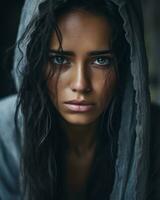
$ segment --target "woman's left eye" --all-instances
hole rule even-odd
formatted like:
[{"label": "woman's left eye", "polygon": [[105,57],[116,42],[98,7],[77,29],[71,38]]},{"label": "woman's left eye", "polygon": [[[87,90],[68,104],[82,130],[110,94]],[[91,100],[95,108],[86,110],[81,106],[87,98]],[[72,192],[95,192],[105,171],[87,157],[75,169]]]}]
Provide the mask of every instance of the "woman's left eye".
[{"label": "woman's left eye", "polygon": [[97,57],[93,63],[94,64],[103,66],[104,65],[111,65],[112,63],[112,58],[104,56],[100,56],[102,57]]}]

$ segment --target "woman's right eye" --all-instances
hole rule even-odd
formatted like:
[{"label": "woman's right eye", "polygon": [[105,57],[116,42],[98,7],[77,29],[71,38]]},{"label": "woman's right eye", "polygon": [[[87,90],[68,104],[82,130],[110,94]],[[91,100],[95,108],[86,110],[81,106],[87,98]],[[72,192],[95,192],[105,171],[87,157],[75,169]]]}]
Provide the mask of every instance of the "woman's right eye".
[{"label": "woman's right eye", "polygon": [[66,57],[64,56],[58,55],[54,55],[56,56],[50,56],[50,61],[51,59],[52,64],[61,65],[65,64],[69,64],[69,63]]}]

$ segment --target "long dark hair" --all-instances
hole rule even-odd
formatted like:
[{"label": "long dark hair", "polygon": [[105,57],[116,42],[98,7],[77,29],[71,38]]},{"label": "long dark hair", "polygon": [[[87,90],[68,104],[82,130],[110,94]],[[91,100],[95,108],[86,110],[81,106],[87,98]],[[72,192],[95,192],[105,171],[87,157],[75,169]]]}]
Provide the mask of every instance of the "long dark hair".
[{"label": "long dark hair", "polygon": [[55,31],[57,35],[61,49],[62,36],[57,24],[58,17],[74,9],[80,8],[98,15],[106,16],[112,28],[112,46],[115,56],[115,66],[118,82],[117,90],[107,110],[102,113],[101,120],[101,139],[99,139],[99,148],[97,151],[91,174],[91,178],[88,182],[88,199],[97,199],[101,194],[101,199],[106,199],[111,192],[114,181],[115,164],[117,149],[117,142],[121,111],[120,107],[123,96],[123,89],[125,86],[125,68],[129,67],[129,47],[125,39],[122,20],[119,14],[117,6],[113,4],[110,0],[77,0],[47,0],[39,5],[39,14],[33,18],[32,22],[28,26],[26,31],[19,42],[19,46],[24,39],[31,33],[29,43],[27,47],[26,57],[27,61],[26,65],[21,73],[23,77],[21,87],[18,94],[18,101],[15,118],[17,131],[21,130],[18,123],[18,114],[21,109],[23,117],[23,127],[22,131],[23,137],[22,166],[22,172],[24,193],[28,200],[55,199],[62,199],[63,183],[63,157],[65,146],[65,137],[58,125],[58,119],[59,115],[55,109],[49,97],[47,86],[47,80],[53,75],[53,71],[50,71],[48,77],[45,77],[46,67],[48,63],[49,46],[50,42],[51,34]]}]

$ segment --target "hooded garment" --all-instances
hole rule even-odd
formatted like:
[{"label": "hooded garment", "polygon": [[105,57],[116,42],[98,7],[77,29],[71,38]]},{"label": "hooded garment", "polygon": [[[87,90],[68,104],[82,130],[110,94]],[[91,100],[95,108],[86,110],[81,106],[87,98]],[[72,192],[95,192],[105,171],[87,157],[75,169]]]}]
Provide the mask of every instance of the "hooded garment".
[{"label": "hooded garment", "polygon": [[[150,164],[149,160],[150,144],[150,99],[148,85],[148,68],[144,43],[143,30],[143,22],[140,1],[138,0],[111,0],[118,6],[120,14],[124,22],[123,25],[125,32],[126,39],[130,46],[130,69],[127,73],[127,83],[125,88],[122,106],[121,122],[120,126],[118,142],[118,150],[115,169],[115,177],[113,189],[109,200],[152,200],[147,198],[148,192],[148,183]],[[45,0],[26,0],[22,12],[18,35],[17,40],[19,40],[30,21],[34,16],[39,14],[38,10],[39,4]],[[16,170],[8,169],[10,173],[10,177],[17,179],[19,172],[20,145],[17,146],[16,142],[21,140],[13,141],[15,146],[14,151],[11,151],[5,135],[10,135],[10,140],[15,128],[9,125],[9,129],[2,132],[4,136],[3,142],[9,156],[8,152],[12,152],[11,158],[14,158],[13,163]],[[6,181],[6,185],[3,190],[0,182],[0,199],[4,200],[8,200],[12,199],[16,200],[20,198],[20,193],[18,188],[17,190],[17,185],[13,184],[14,179],[10,181],[10,186],[7,185],[9,182]],[[22,56],[22,55],[18,47],[16,47],[15,54],[13,74],[16,84],[18,90],[21,84],[21,77],[17,70],[17,66]],[[14,124],[12,122],[15,110],[15,106],[16,97],[12,97],[2,101],[1,105],[10,105],[11,109],[8,113],[6,113],[8,121],[10,120],[10,124]],[[24,55],[23,59],[20,64],[19,68],[23,71],[26,61],[26,48],[30,38],[28,36],[26,41],[24,40],[21,47]],[[15,198],[10,198],[10,196],[5,196],[5,194],[15,194]],[[7,112],[3,108],[6,106],[0,106],[0,112]],[[3,174],[3,180],[7,175],[8,174]],[[4,123],[2,129],[4,129]]]}]

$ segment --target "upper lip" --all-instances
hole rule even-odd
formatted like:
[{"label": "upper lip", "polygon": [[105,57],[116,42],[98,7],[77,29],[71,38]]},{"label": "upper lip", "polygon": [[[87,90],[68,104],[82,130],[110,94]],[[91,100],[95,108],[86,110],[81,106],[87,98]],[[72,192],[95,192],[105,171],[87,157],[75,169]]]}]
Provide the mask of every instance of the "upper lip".
[{"label": "upper lip", "polygon": [[69,101],[63,103],[69,104],[82,105],[93,105],[93,103],[91,103],[85,100],[72,100],[70,101]]}]

